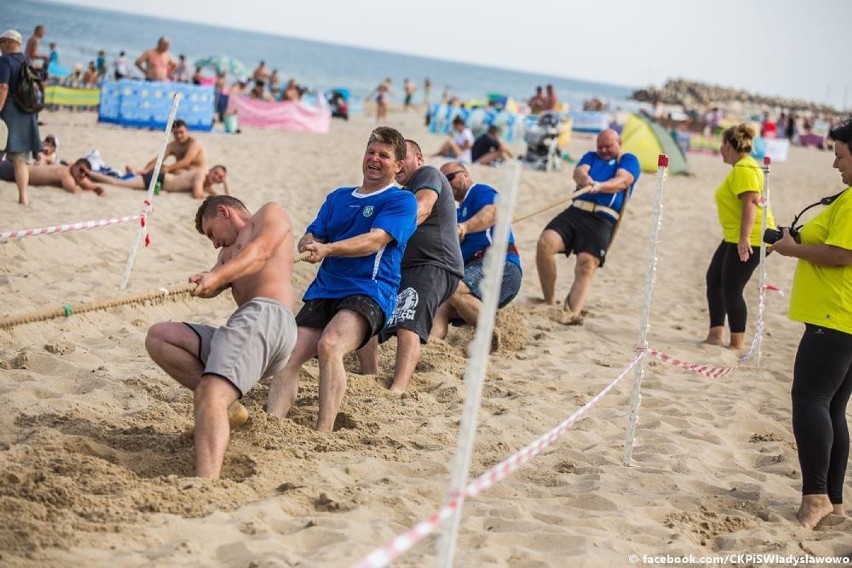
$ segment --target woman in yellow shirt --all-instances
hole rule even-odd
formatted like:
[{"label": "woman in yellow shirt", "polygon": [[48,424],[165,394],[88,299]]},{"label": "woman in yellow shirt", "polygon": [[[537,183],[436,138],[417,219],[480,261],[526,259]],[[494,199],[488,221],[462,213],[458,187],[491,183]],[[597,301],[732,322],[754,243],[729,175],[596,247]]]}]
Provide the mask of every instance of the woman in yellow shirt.
[{"label": "woman in yellow shirt", "polygon": [[[742,292],[759,262],[763,210],[760,202],[763,189],[762,169],[751,156],[756,129],[746,124],[741,124],[723,131],[720,153],[724,162],[731,165],[732,169],[715,193],[719,221],[723,231],[723,240],[715,252],[706,275],[707,296],[710,321],[709,331],[704,343],[724,345],[723,335],[726,317],[730,328],[730,349],[743,349],[747,315],[747,308]],[[776,227],[770,211],[766,221],[769,227]]]},{"label": "woman in yellow shirt", "polygon": [[840,171],[846,190],[834,197],[827,207],[802,227],[798,244],[786,229],[774,248],[779,254],[798,258],[790,301],[789,318],[806,324],[794,363],[792,391],[792,420],[802,475],[802,502],[796,518],[805,527],[812,528],[830,514],[843,515],[842,499],[850,442],[846,413],[846,407],[852,392],[852,187],[852,118],[830,130],[829,137],[836,142],[834,167]]}]

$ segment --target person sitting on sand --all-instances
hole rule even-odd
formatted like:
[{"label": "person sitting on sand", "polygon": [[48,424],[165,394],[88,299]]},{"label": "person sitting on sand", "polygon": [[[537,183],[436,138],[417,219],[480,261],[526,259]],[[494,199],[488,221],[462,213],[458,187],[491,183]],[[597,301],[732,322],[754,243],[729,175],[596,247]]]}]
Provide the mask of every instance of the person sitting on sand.
[{"label": "person sitting on sand", "polygon": [[448,134],[448,138],[437,152],[432,156],[440,156],[455,159],[464,163],[472,163],[471,149],[474,142],[474,138],[471,130],[467,127],[464,118],[457,116],[452,120],[452,129]]},{"label": "person sitting on sand", "polygon": [[[191,168],[198,168],[203,171],[207,170],[206,150],[200,141],[190,135],[186,122],[181,119],[176,119],[172,127],[173,141],[167,145],[161,170],[165,173],[176,173]],[[142,175],[153,171],[157,161],[156,157],[151,160],[141,169],[134,169],[128,166],[126,168],[127,173]],[[166,165],[165,160],[170,157],[175,157],[175,162]]]},{"label": "person sitting on sand", "polygon": [[597,268],[602,267],[617,223],[627,199],[640,175],[640,165],[637,157],[631,153],[621,153],[621,139],[615,131],[608,129],[601,132],[597,138],[597,150],[585,153],[573,172],[573,179],[578,190],[588,188],[588,192],[574,200],[569,207],[559,214],[545,227],[537,242],[536,263],[545,303],[553,305],[557,273],[554,255],[560,253],[570,256],[573,251],[576,256],[574,281],[563,305],[567,317],[563,323],[576,325],[582,323],[582,311],[590,293],[592,280]]},{"label": "person sitting on sand", "polygon": [[212,298],[229,288],[238,308],[222,327],[174,322],[161,322],[152,326],[146,336],[145,347],[153,361],[174,379],[194,392],[195,426],[195,472],[198,477],[219,478],[229,436],[229,427],[239,426],[247,420],[249,414],[239,401],[260,379],[277,373],[288,359],[296,341],[296,324],[292,313],[295,299],[291,283],[293,259],[293,240],[290,216],[279,204],[268,202],[252,215],[241,201],[229,196],[214,196],[206,199],[197,210],[195,228],[221,250],[213,269],[190,276],[189,282],[198,284],[192,294],[204,298]]},{"label": "person sitting on sand", "polygon": [[45,137],[42,144],[42,149],[39,153],[36,159],[36,165],[52,165],[62,163],[59,159],[58,155],[59,141],[54,135],[50,134]]},{"label": "person sitting on sand", "polygon": [[494,125],[490,125],[485,133],[476,139],[471,148],[471,157],[473,162],[482,165],[497,165],[513,157],[512,153],[503,143],[500,138],[500,131],[498,126]]},{"label": "person sitting on sand", "polygon": [[[91,181],[93,174],[89,162],[85,159],[80,159],[70,166],[62,165],[28,165],[29,181],[29,186],[40,186],[59,187],[70,193],[79,194],[83,191],[91,191],[100,196],[105,194],[104,189]],[[9,161],[0,161],[0,181],[15,182],[14,164]]]},{"label": "person sitting on sand", "polygon": [[[498,197],[496,189],[484,183],[474,183],[464,165],[459,162],[449,162],[441,166],[441,171],[449,180],[457,206],[458,233],[464,265],[464,277],[449,300],[441,305],[436,313],[431,335],[442,339],[447,336],[449,323],[459,318],[469,325],[476,326],[482,304],[482,293],[481,285],[484,275],[484,255],[493,242],[493,233],[497,212],[495,203]],[[498,309],[503,308],[515,298],[520,290],[523,274],[518,250],[515,245],[514,236],[510,228],[507,250],[504,256],[504,270],[499,292]]]},{"label": "person sitting on sand", "polygon": [[[216,195],[213,185],[222,184],[225,195],[231,195],[227,181],[227,171],[224,165],[215,165],[206,172],[199,168],[192,168],[175,173],[160,173],[157,180],[162,186],[162,190],[169,192],[191,192],[194,198],[201,199],[208,195]],[[137,175],[129,179],[122,179],[92,172],[88,176],[99,182],[121,187],[140,190],[147,190],[153,176],[153,172]]]}]

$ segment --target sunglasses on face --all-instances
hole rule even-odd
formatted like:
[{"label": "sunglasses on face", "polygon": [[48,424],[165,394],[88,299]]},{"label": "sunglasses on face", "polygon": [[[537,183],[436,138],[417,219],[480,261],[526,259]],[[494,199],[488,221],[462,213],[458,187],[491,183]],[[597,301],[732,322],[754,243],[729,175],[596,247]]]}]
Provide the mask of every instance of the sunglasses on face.
[{"label": "sunglasses on face", "polygon": [[459,170],[457,171],[456,171],[445,174],[447,180],[451,182],[456,176],[460,174],[465,173],[463,170]]}]

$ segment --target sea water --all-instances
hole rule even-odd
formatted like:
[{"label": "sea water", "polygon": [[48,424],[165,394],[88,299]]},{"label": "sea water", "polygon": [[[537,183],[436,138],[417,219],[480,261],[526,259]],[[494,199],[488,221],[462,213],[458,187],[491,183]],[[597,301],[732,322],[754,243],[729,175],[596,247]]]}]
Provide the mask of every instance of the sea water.
[{"label": "sea water", "polygon": [[154,47],[159,36],[167,36],[171,42],[170,52],[176,57],[180,54],[186,54],[190,75],[194,70],[193,61],[211,55],[226,54],[243,62],[249,74],[261,59],[265,61],[269,70],[278,69],[283,84],[293,76],[300,85],[321,90],[343,87],[353,95],[354,109],[386,76],[393,79],[395,95],[391,99],[392,104],[402,102],[402,79],[410,78],[418,88],[413,102],[422,103],[424,78],[429,77],[432,83],[431,100],[436,103],[446,85],[459,100],[485,99],[488,93],[497,93],[524,100],[530,97],[537,85],[553,84],[561,101],[570,103],[572,110],[579,110],[584,100],[593,97],[605,98],[615,105],[631,106],[627,99],[634,88],[454,62],[254,32],[91,8],[26,0],[13,0],[3,12],[3,27],[16,29],[27,39],[36,25],[43,24],[47,30],[39,49],[47,55],[49,42],[56,42],[61,66],[71,69],[78,63],[85,65],[96,59],[99,50],[105,50],[111,78],[116,57],[123,49],[130,64],[145,50]]}]

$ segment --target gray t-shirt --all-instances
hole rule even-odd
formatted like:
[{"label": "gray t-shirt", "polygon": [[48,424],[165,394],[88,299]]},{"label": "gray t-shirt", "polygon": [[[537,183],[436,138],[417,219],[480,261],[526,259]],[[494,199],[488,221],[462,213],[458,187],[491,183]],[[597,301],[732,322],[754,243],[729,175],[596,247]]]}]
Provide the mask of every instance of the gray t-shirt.
[{"label": "gray t-shirt", "polygon": [[423,166],[414,173],[405,189],[415,194],[419,191],[434,191],[439,195],[431,213],[417,228],[408,242],[401,263],[402,268],[421,265],[433,265],[443,268],[460,277],[464,276],[464,266],[458,238],[457,225],[456,206],[451,187],[445,176],[434,166]]}]

